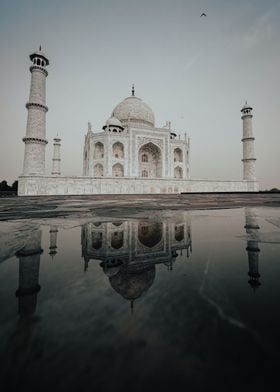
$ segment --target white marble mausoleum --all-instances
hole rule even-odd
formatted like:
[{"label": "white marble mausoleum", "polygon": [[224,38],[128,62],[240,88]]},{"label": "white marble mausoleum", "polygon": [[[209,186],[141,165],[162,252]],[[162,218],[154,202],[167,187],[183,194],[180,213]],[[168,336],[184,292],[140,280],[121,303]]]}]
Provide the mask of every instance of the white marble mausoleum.
[{"label": "white marble mausoleum", "polygon": [[101,131],[93,131],[90,122],[84,142],[83,163],[83,171],[81,176],[62,176],[61,171],[61,157],[60,153],[61,141],[58,137],[54,139],[52,172],[48,175],[45,170],[45,151],[47,143],[46,134],[46,114],[48,110],[46,103],[46,83],[48,60],[41,48],[30,55],[31,65],[31,83],[29,101],[26,105],[28,112],[27,120],[26,135],[23,139],[25,146],[23,172],[19,179],[19,195],[54,195],[77,194],[110,194],[204,192],[216,192],[257,191],[259,186],[256,180],[255,167],[254,139],[252,125],[252,109],[249,105],[245,104],[241,111],[243,123],[243,179],[239,181],[229,180],[194,180],[190,178],[190,140],[185,133],[183,138],[172,128],[169,121],[162,127],[156,126],[154,112],[145,102],[135,95],[134,85],[131,94],[116,106]]}]

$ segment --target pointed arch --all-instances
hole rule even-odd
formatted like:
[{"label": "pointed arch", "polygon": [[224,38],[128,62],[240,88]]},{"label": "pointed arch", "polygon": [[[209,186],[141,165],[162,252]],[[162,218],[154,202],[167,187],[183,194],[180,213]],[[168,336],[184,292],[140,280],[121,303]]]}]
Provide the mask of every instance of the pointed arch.
[{"label": "pointed arch", "polygon": [[183,162],[183,153],[181,149],[179,148],[175,148],[174,151],[174,162]]},{"label": "pointed arch", "polygon": [[112,170],[112,175],[116,177],[123,177],[124,175],[124,169],[123,165],[119,164],[121,163],[116,163],[118,164],[113,165]]},{"label": "pointed arch", "polygon": [[112,149],[113,156],[116,158],[123,159],[124,157],[124,146],[121,142],[117,142],[113,144]]},{"label": "pointed arch", "polygon": [[162,154],[160,148],[153,143],[149,142],[149,143],[145,144],[139,149],[138,154],[138,177],[162,178]]},{"label": "pointed arch", "polygon": [[103,176],[103,165],[98,163],[98,165],[97,163],[94,167],[94,176],[99,177]]},{"label": "pointed arch", "polygon": [[124,235],[123,231],[116,231],[111,234],[111,244],[112,248],[117,249],[118,249],[122,248],[123,244]]},{"label": "pointed arch", "polygon": [[138,240],[145,246],[149,248],[153,248],[155,246],[161,241],[163,233],[163,224],[158,222],[152,223],[145,222],[143,223],[139,223],[138,226]]},{"label": "pointed arch", "polygon": [[92,232],[92,247],[97,250],[101,248],[102,246],[103,233],[101,232],[94,232],[96,231]]},{"label": "pointed arch", "polygon": [[174,177],[177,178],[183,178],[183,171],[181,167],[177,166],[174,170]]},{"label": "pointed arch", "polygon": [[95,142],[94,149],[94,158],[97,159],[103,159],[104,155],[104,147],[103,143],[99,142],[97,142],[96,144]]},{"label": "pointed arch", "polygon": [[182,225],[176,225],[175,228],[175,240],[179,242],[183,240],[184,238],[184,226]]}]

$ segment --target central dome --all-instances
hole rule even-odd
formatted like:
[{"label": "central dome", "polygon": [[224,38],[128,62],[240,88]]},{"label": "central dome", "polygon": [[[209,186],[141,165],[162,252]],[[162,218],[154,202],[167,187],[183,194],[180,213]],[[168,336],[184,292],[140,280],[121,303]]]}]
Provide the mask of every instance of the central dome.
[{"label": "central dome", "polygon": [[155,122],[155,118],[153,112],[150,107],[139,98],[134,96],[129,96],[131,97],[126,98],[116,106],[111,115],[119,119],[123,123],[127,123],[128,121],[133,123],[140,124],[148,126],[154,126]]}]

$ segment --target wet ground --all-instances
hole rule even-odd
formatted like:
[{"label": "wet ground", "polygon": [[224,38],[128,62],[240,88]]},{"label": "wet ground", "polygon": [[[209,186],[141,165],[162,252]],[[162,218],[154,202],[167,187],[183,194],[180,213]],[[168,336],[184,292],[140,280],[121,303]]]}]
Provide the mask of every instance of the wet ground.
[{"label": "wet ground", "polygon": [[0,200],[0,238],[0,389],[4,391],[26,390],[31,391],[108,391],[179,390],[206,391],[267,390],[278,375],[280,340],[279,287],[280,275],[280,212],[278,195],[266,197],[250,195],[174,196],[145,197],[135,196],[98,198],[20,198]]},{"label": "wet ground", "polygon": [[30,218],[45,218],[73,216],[77,217],[91,216],[97,214],[109,214],[113,217],[118,214],[123,215],[129,214],[153,212],[165,210],[184,210],[222,208],[234,208],[244,206],[269,206],[280,207],[280,194],[249,193],[240,193],[226,194],[218,193],[216,194],[168,194],[146,195],[104,195],[58,196],[22,197],[0,198],[0,220],[6,220]]}]

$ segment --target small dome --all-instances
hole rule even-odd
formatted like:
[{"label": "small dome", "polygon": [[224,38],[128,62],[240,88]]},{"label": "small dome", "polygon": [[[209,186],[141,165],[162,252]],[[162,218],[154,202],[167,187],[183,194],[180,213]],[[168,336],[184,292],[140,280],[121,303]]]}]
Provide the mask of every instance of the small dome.
[{"label": "small dome", "polygon": [[109,126],[115,126],[122,127],[122,125],[119,119],[113,116],[111,117],[106,121],[106,125]]},{"label": "small dome", "polygon": [[244,106],[242,107],[241,111],[242,111],[247,109],[252,110],[252,107],[249,105],[248,105],[247,101],[246,101]]},{"label": "small dome", "polygon": [[42,50],[41,45],[39,49],[39,50],[34,52],[29,56],[31,61],[33,61],[33,58],[38,57],[42,58],[46,61],[46,65],[49,65],[49,61],[45,54]]},{"label": "small dome", "polygon": [[134,96],[131,96],[126,98],[115,107],[111,115],[119,119],[123,123],[127,123],[129,119],[129,121],[133,123],[137,123],[146,125],[150,126],[154,126],[155,122],[155,118],[153,112],[149,106],[139,98]]},{"label": "small dome", "polygon": [[34,51],[36,52],[32,53],[38,56],[40,56],[46,58],[46,57],[45,53],[41,50],[37,50],[39,51]]},{"label": "small dome", "polygon": [[105,266],[104,265],[103,270],[106,275],[106,276],[111,277],[112,277],[118,273],[120,268],[120,265],[112,267]]}]

